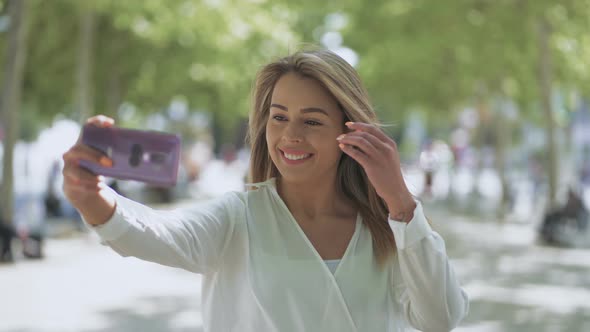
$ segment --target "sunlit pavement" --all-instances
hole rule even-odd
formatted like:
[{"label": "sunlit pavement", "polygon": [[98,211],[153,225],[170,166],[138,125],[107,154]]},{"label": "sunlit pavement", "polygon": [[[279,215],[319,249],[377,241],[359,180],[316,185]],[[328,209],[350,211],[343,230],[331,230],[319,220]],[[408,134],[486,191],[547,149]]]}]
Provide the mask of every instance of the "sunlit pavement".
[{"label": "sunlit pavement", "polygon": [[[99,244],[94,236],[80,235],[68,238],[48,240],[46,247],[46,258],[39,261],[19,259],[16,264],[0,265],[0,332],[39,332],[158,331],[201,331],[202,319],[200,312],[200,276],[179,270],[164,267],[130,258],[122,258]],[[529,224],[513,224],[500,225],[493,220],[471,219],[450,214],[438,207],[426,208],[434,226],[445,238],[453,264],[471,298],[471,312],[457,331],[590,331],[590,249],[556,249],[535,244],[534,227]]]},{"label": "sunlit pavement", "polygon": [[434,226],[445,238],[447,249],[457,272],[471,299],[470,314],[456,331],[490,332],[495,331],[590,331],[590,249],[568,249],[548,247],[537,243],[534,223],[507,223],[503,225],[492,219],[462,217],[444,212],[439,207],[432,209]]},{"label": "sunlit pavement", "polygon": [[87,236],[47,241],[46,258],[40,261],[25,260],[9,265],[0,265],[0,331],[20,332],[71,331],[81,332],[110,331],[201,331],[200,300],[200,276],[179,270],[140,261],[134,258],[121,258],[109,249],[99,244],[97,238]]}]

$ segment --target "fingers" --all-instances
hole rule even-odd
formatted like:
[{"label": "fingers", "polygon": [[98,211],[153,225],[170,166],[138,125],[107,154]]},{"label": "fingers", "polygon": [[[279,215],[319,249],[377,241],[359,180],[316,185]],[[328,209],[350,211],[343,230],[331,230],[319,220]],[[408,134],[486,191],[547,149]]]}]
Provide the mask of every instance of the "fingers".
[{"label": "fingers", "polygon": [[64,177],[63,190],[67,198],[73,203],[86,200],[89,197],[96,196],[100,191],[106,187],[105,178],[102,176],[98,176],[83,168],[72,163],[70,163],[65,165],[62,172]]},{"label": "fingers", "polygon": [[83,202],[89,199],[96,199],[102,190],[108,186],[103,181],[93,184],[74,184],[70,183],[68,184],[64,181],[63,191],[67,198],[72,203],[76,206],[78,202]]},{"label": "fingers", "polygon": [[390,138],[379,128],[374,125],[357,122],[346,122],[346,126],[354,131],[342,135],[337,138],[341,150],[350,156],[364,167],[370,166],[384,159],[396,158],[396,152],[397,148],[395,142]]},{"label": "fingers", "polygon": [[63,191],[71,202],[81,201],[92,195],[96,195],[104,186],[104,177],[95,174],[80,166],[80,161],[85,160],[99,164],[105,167],[112,167],[112,160],[107,157],[99,151],[85,145],[81,143],[77,143],[63,155],[64,167],[62,171],[64,178]]},{"label": "fingers", "polygon": [[[63,154],[64,166],[62,172],[64,177],[63,190],[67,198],[76,206],[76,202],[81,202],[88,199],[93,200],[101,190],[107,187],[103,176],[99,176],[80,166],[80,161],[83,160],[99,164],[104,167],[112,167],[113,163],[112,160],[99,151],[82,143],[79,137],[76,144]],[[88,124],[105,128],[114,126],[115,122],[112,118],[107,117],[103,115],[99,115],[90,118],[85,122]]]},{"label": "fingers", "polygon": [[341,150],[352,158],[360,164],[365,168],[368,162],[368,157],[365,153],[351,145],[340,143],[339,146]]},{"label": "fingers", "polygon": [[357,130],[369,133],[373,135],[385,143],[393,142],[382,130],[373,125],[364,123],[356,122],[346,122],[345,125],[349,128],[355,130]]},{"label": "fingers", "polygon": [[115,123],[114,119],[108,117],[103,115],[99,115],[89,118],[86,122],[87,124],[91,124],[100,127],[112,127]]},{"label": "fingers", "polygon": [[382,149],[383,143],[373,135],[366,132],[357,131],[350,133],[341,135],[336,139],[341,143],[347,145],[351,145],[359,149],[366,154],[370,156],[375,156]]},{"label": "fingers", "polygon": [[[102,115],[97,115],[92,117],[91,117],[86,120],[86,124],[88,125],[88,124],[103,128],[109,128],[115,125],[115,120],[109,117]],[[77,143],[81,142],[82,138],[83,131],[81,131],[77,141]]]},{"label": "fingers", "polygon": [[65,164],[72,163],[78,164],[79,160],[87,160],[101,165],[105,167],[111,167],[113,163],[111,159],[110,159],[101,152],[84,144],[78,143],[63,155],[63,159]]},{"label": "fingers", "polygon": [[70,179],[75,185],[80,183],[85,184],[95,184],[100,181],[104,180],[104,177],[94,174],[82,167],[74,165],[70,163],[65,165],[62,172],[65,178]]}]

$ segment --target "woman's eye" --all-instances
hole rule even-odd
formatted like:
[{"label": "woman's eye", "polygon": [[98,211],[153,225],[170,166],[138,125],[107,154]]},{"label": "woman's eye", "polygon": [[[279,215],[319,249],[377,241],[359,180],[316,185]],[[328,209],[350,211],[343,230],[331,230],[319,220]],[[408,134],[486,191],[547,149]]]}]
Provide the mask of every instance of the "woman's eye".
[{"label": "woman's eye", "polygon": [[281,121],[286,121],[286,118],[284,116],[278,115],[276,115],[272,117],[274,120]]},{"label": "woman's eye", "polygon": [[322,124],[318,122],[313,120],[307,120],[305,123],[312,126],[317,126]]}]

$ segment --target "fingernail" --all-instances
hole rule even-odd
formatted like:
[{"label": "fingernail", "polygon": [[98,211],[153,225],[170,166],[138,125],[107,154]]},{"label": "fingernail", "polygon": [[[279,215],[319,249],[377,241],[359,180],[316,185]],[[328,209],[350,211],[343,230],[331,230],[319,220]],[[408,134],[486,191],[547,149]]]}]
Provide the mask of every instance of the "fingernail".
[{"label": "fingernail", "polygon": [[346,146],[343,144],[339,144],[340,149],[341,148],[344,148]]},{"label": "fingernail", "polygon": [[340,140],[345,137],[345,134],[342,134],[340,135],[335,139]]},{"label": "fingernail", "polygon": [[105,167],[112,167],[112,162],[109,158],[105,157],[101,157],[99,161],[100,164]]},{"label": "fingernail", "polygon": [[345,123],[346,126],[350,126],[354,124],[354,122],[349,122],[351,121]]}]

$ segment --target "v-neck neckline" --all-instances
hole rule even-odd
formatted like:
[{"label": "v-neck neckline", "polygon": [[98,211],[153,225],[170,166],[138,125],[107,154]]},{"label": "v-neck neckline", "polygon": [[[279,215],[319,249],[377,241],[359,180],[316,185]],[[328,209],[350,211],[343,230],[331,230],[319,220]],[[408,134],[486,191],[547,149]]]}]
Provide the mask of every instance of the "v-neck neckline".
[{"label": "v-neck neckline", "polygon": [[360,232],[361,220],[361,215],[357,212],[355,223],[355,229],[353,234],[349,241],[346,249],[334,273],[332,273],[319,253],[311,241],[305,233],[283,200],[278,193],[276,186],[276,182],[272,180],[271,186],[271,190],[279,202],[282,207],[286,212],[288,217],[298,231],[300,235],[313,253],[318,263],[323,266],[324,270],[335,280],[336,276],[341,269],[341,266],[346,262],[353,245],[356,243]]}]

